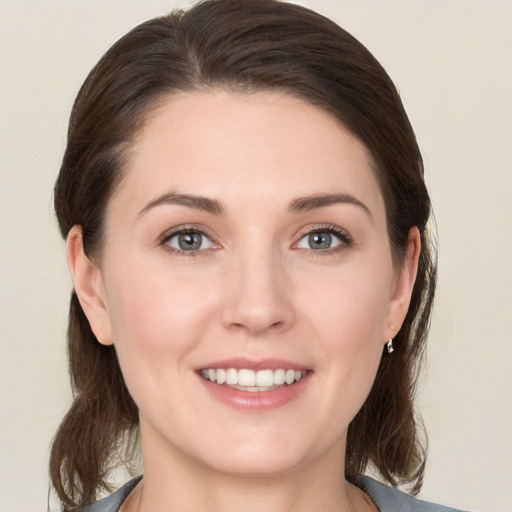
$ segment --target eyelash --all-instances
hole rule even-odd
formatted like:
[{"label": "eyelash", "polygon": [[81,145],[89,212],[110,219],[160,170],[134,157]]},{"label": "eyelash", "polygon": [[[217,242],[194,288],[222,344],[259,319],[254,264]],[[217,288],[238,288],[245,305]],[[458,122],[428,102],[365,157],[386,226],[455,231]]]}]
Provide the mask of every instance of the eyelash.
[{"label": "eyelash", "polygon": [[297,247],[297,250],[305,251],[315,256],[319,257],[337,253],[346,249],[353,245],[353,240],[349,233],[334,225],[322,225],[314,228],[305,230],[299,237],[299,241],[293,245],[296,246],[306,237],[318,233],[328,233],[334,236],[340,240],[340,243],[334,247],[321,250],[302,248]]},{"label": "eyelash", "polygon": [[181,226],[175,228],[170,232],[164,233],[160,239],[160,243],[170,254],[186,257],[190,257],[205,256],[210,252],[211,248],[206,249],[188,250],[177,249],[169,245],[169,241],[173,238],[181,234],[198,234],[206,238],[215,244],[211,236],[203,230],[195,227]]},{"label": "eyelash", "polygon": [[[293,244],[294,250],[299,250],[319,257],[339,252],[353,245],[353,239],[347,232],[333,225],[322,225],[308,230],[304,230],[300,235],[298,241]],[[207,238],[212,244],[216,244],[211,236],[203,230],[195,227],[181,226],[165,233],[160,237],[160,244],[169,252],[174,255],[185,257],[194,257],[207,255],[213,248],[188,250],[178,249],[170,246],[169,241],[173,238],[181,234],[198,234]],[[339,239],[340,243],[333,247],[321,250],[310,249],[297,247],[301,240],[316,233],[329,233]]]}]

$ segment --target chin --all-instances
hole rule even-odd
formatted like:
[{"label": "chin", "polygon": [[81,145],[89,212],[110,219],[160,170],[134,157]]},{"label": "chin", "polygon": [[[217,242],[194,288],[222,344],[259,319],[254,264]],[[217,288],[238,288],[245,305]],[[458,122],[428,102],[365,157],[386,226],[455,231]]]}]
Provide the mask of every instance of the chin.
[{"label": "chin", "polygon": [[224,460],[209,464],[210,469],[217,473],[232,477],[249,478],[273,478],[291,473],[301,467],[301,463],[300,458],[294,457],[285,457],[286,454],[280,453],[274,456],[265,451],[258,454],[247,454],[242,457],[234,456],[225,457]]},{"label": "chin", "polygon": [[223,439],[218,439],[214,446],[205,447],[199,454],[196,450],[196,460],[201,464],[218,473],[234,477],[253,478],[275,477],[293,472],[309,465],[317,458],[321,457],[326,448],[320,439],[315,443],[311,442],[314,436],[303,437],[297,432],[292,433],[288,428],[283,430],[278,430],[251,432],[250,438],[244,435],[237,437],[228,435]]}]

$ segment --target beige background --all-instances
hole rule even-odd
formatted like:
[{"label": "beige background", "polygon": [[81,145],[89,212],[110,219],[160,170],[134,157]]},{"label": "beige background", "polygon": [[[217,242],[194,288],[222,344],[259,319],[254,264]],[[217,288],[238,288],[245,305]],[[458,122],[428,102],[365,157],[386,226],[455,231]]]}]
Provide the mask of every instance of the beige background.
[{"label": "beige background", "polygon": [[[512,133],[512,2],[508,0],[314,0],[301,2],[335,19],[371,49],[398,84],[424,154],[427,176],[437,217],[440,245],[440,275],[438,301],[430,342],[428,363],[418,399],[430,434],[430,458],[422,497],[466,509],[493,512],[512,511],[509,484],[512,473],[512,376],[510,361],[512,354]],[[169,10],[176,2],[160,0],[0,0],[0,411],[0,511],[29,512],[46,509],[48,444],[70,398],[65,359],[65,329],[70,283],[52,211],[51,194],[65,142],[67,119],[74,97],[86,74],[109,45],[136,23]]]}]

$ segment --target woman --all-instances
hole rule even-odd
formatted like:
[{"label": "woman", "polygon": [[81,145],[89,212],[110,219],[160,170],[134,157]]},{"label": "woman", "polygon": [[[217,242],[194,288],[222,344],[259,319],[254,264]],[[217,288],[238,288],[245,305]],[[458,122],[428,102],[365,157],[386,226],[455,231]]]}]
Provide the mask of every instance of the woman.
[{"label": "woman", "polygon": [[[431,206],[423,180],[421,155],[395,87],[381,66],[361,44],[334,23],[302,7],[268,0],[214,0],[140,25],[115,44],[92,71],[78,95],[70,121],[68,144],[55,190],[55,206],[74,285],[68,330],[70,365],[76,399],[54,439],[50,465],[53,485],[65,510],[103,511],[220,510],[441,510],[362,475],[370,465],[391,485],[408,484],[413,494],[421,487],[426,453],[412,401],[431,309],[435,282],[435,267],[426,228]],[[144,473],[108,498],[92,504],[107,486],[108,471],[121,459],[130,457],[140,429]]]}]

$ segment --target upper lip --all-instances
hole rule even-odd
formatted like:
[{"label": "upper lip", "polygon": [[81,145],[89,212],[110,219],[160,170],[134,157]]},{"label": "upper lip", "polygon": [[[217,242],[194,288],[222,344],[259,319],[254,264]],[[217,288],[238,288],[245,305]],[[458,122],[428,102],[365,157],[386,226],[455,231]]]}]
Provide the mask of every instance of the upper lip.
[{"label": "upper lip", "polygon": [[233,368],[238,370],[241,369],[248,369],[256,371],[268,369],[273,370],[282,369],[305,370],[310,370],[310,367],[287,360],[274,358],[266,359],[255,359],[244,357],[237,357],[228,359],[214,361],[206,363],[198,367],[197,370],[206,369],[222,369]]}]

